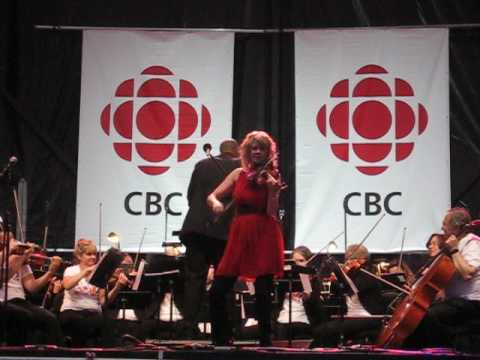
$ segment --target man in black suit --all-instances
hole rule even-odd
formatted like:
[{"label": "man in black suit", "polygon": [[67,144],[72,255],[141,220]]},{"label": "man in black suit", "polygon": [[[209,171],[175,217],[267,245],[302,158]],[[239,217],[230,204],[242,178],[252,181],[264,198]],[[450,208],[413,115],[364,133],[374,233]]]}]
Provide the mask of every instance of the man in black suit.
[{"label": "man in black suit", "polygon": [[[233,213],[233,207],[218,219],[213,217],[206,203],[206,198],[223,180],[232,170],[241,166],[238,156],[238,143],[232,139],[226,139],[220,145],[220,155],[212,157],[207,149],[207,158],[198,162],[195,167],[190,180],[187,196],[189,205],[189,209],[183,224],[180,237],[182,243],[186,246],[185,267],[185,294],[182,332],[185,337],[194,337],[198,336],[197,319],[205,298],[207,274],[210,266],[216,266],[222,257],[228,236],[228,232]],[[227,198],[226,204],[232,200]]]}]

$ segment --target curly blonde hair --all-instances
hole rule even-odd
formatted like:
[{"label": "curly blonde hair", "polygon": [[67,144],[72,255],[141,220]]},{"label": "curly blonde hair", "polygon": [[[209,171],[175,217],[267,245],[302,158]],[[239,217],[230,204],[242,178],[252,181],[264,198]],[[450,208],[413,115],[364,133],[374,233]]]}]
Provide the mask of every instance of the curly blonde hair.
[{"label": "curly blonde hair", "polygon": [[256,143],[262,148],[267,149],[267,153],[268,159],[275,157],[270,163],[267,168],[267,170],[278,170],[278,161],[277,144],[269,134],[264,131],[255,130],[247,134],[241,144],[240,149],[240,154],[242,166],[247,171],[252,169],[251,149],[254,143]]},{"label": "curly blonde hair", "polygon": [[89,252],[96,252],[97,250],[96,246],[93,242],[92,240],[82,238],[78,240],[73,253],[75,259],[79,260],[81,255],[86,253]]}]

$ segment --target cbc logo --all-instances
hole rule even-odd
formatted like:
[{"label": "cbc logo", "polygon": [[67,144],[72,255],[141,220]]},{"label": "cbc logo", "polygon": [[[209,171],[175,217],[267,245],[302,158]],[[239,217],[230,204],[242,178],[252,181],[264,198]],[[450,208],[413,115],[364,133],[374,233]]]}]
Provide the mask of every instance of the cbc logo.
[{"label": "cbc logo", "polygon": [[378,175],[384,172],[393,164],[407,159],[413,151],[416,138],[426,130],[428,122],[428,113],[424,106],[417,102],[412,86],[405,80],[397,77],[392,77],[382,66],[370,64],[362,67],[357,70],[354,77],[338,81],[331,89],[329,106],[323,105],[318,112],[316,118],[317,127],[321,133],[327,140],[335,157],[345,162],[352,163],[360,173],[368,175]]},{"label": "cbc logo", "polygon": [[101,127],[106,135],[110,137],[115,153],[123,160],[134,163],[142,172],[148,175],[159,175],[165,173],[178,162],[182,162],[191,158],[195,151],[197,146],[190,138],[193,134],[200,138],[206,135],[211,125],[211,118],[209,110],[198,98],[197,90],[193,84],[186,80],[177,78],[168,68],[161,66],[152,66],[143,70],[140,77],[127,79],[117,87],[114,98],[111,103],[105,106],[100,116]]}]

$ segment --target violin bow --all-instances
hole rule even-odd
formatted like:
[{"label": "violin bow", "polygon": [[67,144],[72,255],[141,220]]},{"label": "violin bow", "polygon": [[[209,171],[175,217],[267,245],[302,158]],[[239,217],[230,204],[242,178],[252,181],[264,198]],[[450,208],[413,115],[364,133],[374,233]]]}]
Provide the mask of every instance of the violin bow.
[{"label": "violin bow", "polygon": [[402,266],[403,254],[405,241],[407,228],[405,226],[403,229],[403,233],[402,238],[401,247],[400,251],[398,265],[400,269]]},{"label": "violin bow", "polygon": [[17,224],[20,230],[20,242],[25,243],[25,233],[22,221],[22,218],[20,213],[19,202],[18,194],[16,189],[14,189],[13,192],[15,207],[17,219]]},{"label": "violin bow", "polygon": [[137,253],[135,257],[134,265],[134,269],[137,269],[139,259],[142,246],[143,246],[143,244],[147,229],[147,227],[145,227],[142,234],[140,241],[139,246]]},{"label": "violin bow", "polygon": [[336,240],[345,233],[342,231],[331,240],[324,246],[315,254],[309,259],[306,262],[307,267],[309,263],[320,255],[322,251],[326,249],[328,254],[328,249],[330,245],[335,245],[336,247]]},{"label": "violin bow", "polygon": [[345,262],[346,261],[352,258],[356,253],[359,249],[361,245],[363,245],[373,231],[378,225],[383,218],[384,218],[386,214],[384,213],[376,222],[372,227],[367,233],[360,243],[359,243],[357,247],[348,258],[345,258]]},{"label": "violin bow", "polygon": [[98,244],[98,255],[97,260],[100,259],[101,259],[102,251],[102,240],[101,242],[103,229],[102,218],[102,202],[99,202],[99,232],[98,237],[99,235]]},{"label": "violin bow", "polygon": [[47,248],[47,242],[49,223],[49,208],[50,206],[49,201],[46,201],[45,204],[45,222],[44,231],[43,242],[42,246],[44,250],[45,249]]},{"label": "violin bow", "polygon": [[372,273],[367,270],[360,268],[360,271],[378,280],[383,283],[392,287],[408,295],[411,293],[407,290],[399,286]]}]

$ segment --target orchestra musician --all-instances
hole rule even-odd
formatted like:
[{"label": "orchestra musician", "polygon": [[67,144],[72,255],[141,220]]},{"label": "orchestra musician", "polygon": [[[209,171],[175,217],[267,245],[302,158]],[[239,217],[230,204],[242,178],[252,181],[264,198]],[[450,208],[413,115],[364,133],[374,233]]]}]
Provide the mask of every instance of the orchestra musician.
[{"label": "orchestra musician", "polygon": [[[35,293],[46,287],[60,267],[62,262],[60,257],[52,257],[48,270],[44,274],[37,278],[34,277],[31,267],[28,263],[33,251],[33,246],[25,246],[25,244],[21,244],[10,234],[9,238],[10,244],[10,255],[8,261],[8,274],[9,280],[7,286],[7,304],[3,304],[5,296],[5,287],[0,288],[0,301],[2,301],[2,320],[7,322],[7,332],[16,332],[19,338],[14,338],[8,333],[6,337],[9,342],[14,345],[22,345],[26,343],[37,344],[50,344],[61,345],[63,342],[63,337],[59,323],[55,315],[49,311],[31,303],[26,297],[26,293]],[[4,233],[3,224],[0,223],[0,239],[4,239]],[[3,250],[1,256],[3,259]]]},{"label": "orchestra musician", "polygon": [[208,204],[215,214],[221,215],[225,210],[225,206],[220,200],[232,194],[236,205],[236,213],[231,226],[226,249],[215,273],[214,281],[210,290],[210,307],[212,323],[212,335],[214,345],[232,345],[232,325],[227,313],[226,296],[233,287],[238,276],[255,282],[255,302],[256,318],[259,324],[259,334],[260,346],[271,346],[272,293],[274,276],[281,276],[283,272],[284,242],[281,227],[277,216],[280,192],[283,186],[278,173],[276,142],[264,131],[254,131],[247,134],[240,147],[242,167],[231,172],[226,178],[207,198]]},{"label": "orchestra musician", "polygon": [[[84,346],[91,342],[95,343],[102,338],[104,321],[102,313],[102,307],[106,302],[106,291],[90,284],[87,280],[94,270],[97,260],[97,253],[95,244],[91,240],[83,239],[79,239],[75,247],[74,256],[78,262],[78,264],[65,269],[63,278],[64,296],[62,305],[60,311],[60,321],[65,334],[72,338],[72,346]],[[125,274],[119,273],[117,281],[108,294],[108,302],[113,301],[121,289],[128,284],[128,279]]]},{"label": "orchestra musician", "polygon": [[[433,303],[428,310],[417,328],[405,342],[405,346],[414,348],[427,347],[455,347],[463,334],[469,332],[468,325],[472,319],[478,319],[480,315],[480,274],[478,270],[480,266],[480,237],[470,232],[469,225],[471,221],[471,216],[466,208],[453,208],[447,212],[443,220],[442,226],[444,242],[442,251],[451,257],[455,271],[445,290],[445,299]],[[430,242],[429,250],[435,246]],[[436,238],[440,240],[442,236]]]},{"label": "orchestra musician", "polygon": [[[290,294],[287,292],[283,298],[282,307],[277,318],[277,334],[279,338],[285,338],[289,336],[290,328],[293,333],[293,338],[299,337],[300,338],[311,335],[311,329],[327,319],[328,315],[321,292],[321,283],[323,281],[315,276],[310,276],[310,280],[312,288],[312,293],[302,292],[292,292],[290,301]],[[312,258],[313,254],[309,248],[305,246],[297,246],[292,253],[292,258],[295,264],[300,267],[304,267],[308,266],[308,261]]]},{"label": "orchestra musician", "polygon": [[441,251],[441,245],[443,244],[444,240],[444,235],[442,234],[437,233],[433,233],[429,238],[426,244],[427,249],[428,251],[428,255],[433,258],[434,257]]},{"label": "orchestra musician", "polygon": [[346,262],[341,268],[341,273],[345,280],[340,280],[337,275],[337,281],[346,281],[348,284],[341,284],[347,289],[343,295],[345,305],[340,307],[340,316],[321,323],[312,329],[313,335],[313,340],[309,348],[324,347],[336,347],[344,341],[348,341],[362,337],[371,337],[371,341],[382,324],[382,319],[371,315],[378,315],[384,313],[384,305],[381,300],[381,287],[379,281],[361,271],[369,265],[369,253],[367,248],[362,245],[353,244],[348,246],[345,254]]},{"label": "orchestra musician", "polygon": [[182,336],[186,338],[195,338],[200,336],[197,325],[201,306],[205,299],[205,283],[207,279],[207,274],[210,266],[217,266],[225,248],[229,227],[233,213],[224,214],[221,218],[212,220],[206,201],[207,197],[223,180],[231,171],[241,166],[238,156],[238,143],[233,139],[226,139],[220,143],[220,155],[213,157],[208,153],[208,158],[201,160],[196,164],[191,176],[188,188],[187,196],[189,208],[181,230],[180,239],[186,247],[184,272],[185,271],[184,291],[183,318],[179,326],[182,330]]}]

